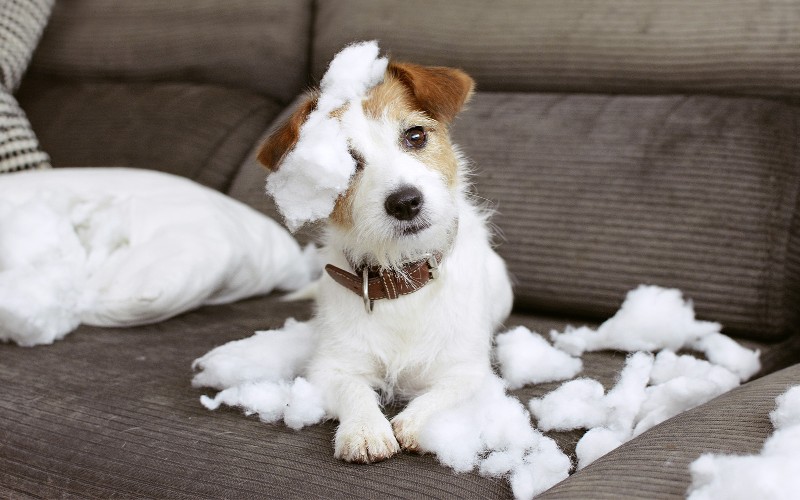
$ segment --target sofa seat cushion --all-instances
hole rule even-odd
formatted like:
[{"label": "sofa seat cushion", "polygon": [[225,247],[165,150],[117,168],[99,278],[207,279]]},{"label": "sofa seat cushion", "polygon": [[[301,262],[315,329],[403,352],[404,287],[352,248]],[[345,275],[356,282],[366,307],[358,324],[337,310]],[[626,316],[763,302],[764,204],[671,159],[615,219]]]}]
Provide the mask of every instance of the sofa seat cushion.
[{"label": "sofa seat cushion", "polygon": [[[199,402],[200,395],[212,392],[191,388],[191,362],[219,344],[252,335],[252,331],[280,327],[288,316],[306,320],[312,311],[309,303],[282,303],[273,295],[221,306],[205,307],[158,324],[124,329],[112,329],[82,326],[66,339],[51,346],[28,349],[0,344],[0,379],[4,382],[0,407],[0,496],[123,496],[183,498],[260,496],[265,494],[277,498],[318,496],[329,498],[377,497],[510,498],[507,482],[483,478],[475,474],[456,475],[429,456],[403,454],[382,463],[366,467],[342,463],[333,458],[332,441],[335,425],[332,421],[295,432],[281,425],[264,424],[233,409],[206,410]],[[603,351],[585,355],[585,374],[610,387],[625,355]],[[552,328],[562,329],[567,321],[542,317],[514,315],[507,325],[523,324],[545,334]],[[793,351],[796,360],[798,347],[749,343],[764,350],[765,370],[776,369],[771,353]],[[564,451],[572,454],[580,433],[552,433]],[[555,383],[516,390],[524,402],[555,387]]]},{"label": "sofa seat cushion", "polygon": [[18,97],[39,137],[42,146],[50,155],[54,167],[120,166],[157,169],[190,178],[212,188],[224,191],[255,140],[281,108],[277,103],[253,92],[203,84],[181,83],[161,83],[75,82],[31,77],[25,80]]}]

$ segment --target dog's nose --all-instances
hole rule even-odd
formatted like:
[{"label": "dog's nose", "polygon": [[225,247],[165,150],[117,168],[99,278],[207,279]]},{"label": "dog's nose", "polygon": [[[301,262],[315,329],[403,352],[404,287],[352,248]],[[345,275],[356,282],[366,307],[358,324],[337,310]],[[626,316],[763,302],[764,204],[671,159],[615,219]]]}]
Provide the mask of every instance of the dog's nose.
[{"label": "dog's nose", "polygon": [[415,187],[406,185],[401,187],[386,198],[385,203],[385,208],[388,214],[400,220],[410,220],[418,215],[423,204],[423,194]]}]

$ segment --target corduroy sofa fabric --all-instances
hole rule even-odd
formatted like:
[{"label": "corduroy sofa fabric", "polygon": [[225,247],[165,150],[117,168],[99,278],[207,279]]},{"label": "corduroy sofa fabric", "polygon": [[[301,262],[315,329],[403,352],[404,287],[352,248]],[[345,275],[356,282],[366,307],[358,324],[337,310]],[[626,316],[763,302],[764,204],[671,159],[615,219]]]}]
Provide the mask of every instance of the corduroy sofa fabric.
[{"label": "corduroy sofa fabric", "polygon": [[746,454],[759,453],[765,440],[774,431],[768,415],[775,407],[775,398],[800,381],[800,365],[795,365],[743,386],[663,423],[613,451],[537,498],[545,500],[587,498],[598,499],[640,498],[645,500],[683,498],[691,481],[688,465],[703,453]]},{"label": "corduroy sofa fabric", "polygon": [[105,0],[72,0],[68,2],[57,2],[52,17],[32,63],[31,71],[60,77],[75,78],[145,80],[174,80],[221,84],[257,91],[280,101],[287,102],[302,89],[307,79],[307,65],[312,8],[310,0],[279,1],[215,0],[139,0],[132,2],[109,2]]},{"label": "corduroy sofa fabric", "polygon": [[721,322],[729,332],[765,339],[779,338],[798,325],[789,320],[799,305],[786,290],[796,290],[798,274],[787,270],[800,251],[791,235],[800,187],[800,114],[797,108],[776,101],[698,96],[609,96],[479,93],[455,124],[453,137],[475,163],[477,192],[492,201],[499,212],[494,219],[506,241],[498,248],[517,280],[517,305],[536,310],[605,318],[617,310],[626,292],[642,283],[681,288],[694,302],[700,317]]},{"label": "corduroy sofa fabric", "polygon": [[[190,387],[192,361],[219,344],[252,335],[253,331],[280,327],[289,315],[301,320],[310,317],[310,304],[281,302],[273,295],[228,305],[203,308],[154,325],[122,329],[83,327],[56,344],[29,349],[0,344],[0,379],[4,382],[0,405],[0,496],[70,497],[243,498],[510,498],[507,481],[486,479],[474,474],[457,474],[437,464],[432,457],[404,454],[382,463],[369,466],[347,464],[334,459],[332,446],[335,424],[330,422],[297,431],[245,417],[236,409],[223,408],[212,413],[201,406],[199,396],[214,391]],[[602,352],[586,354],[584,376],[594,378],[610,388],[626,357],[622,353]],[[551,328],[563,329],[566,320],[517,314],[508,320],[508,325],[522,324],[546,334]],[[581,431],[551,434],[566,453],[572,453]],[[543,384],[514,392],[525,402],[559,385]],[[773,351],[793,350],[797,359],[797,346],[749,343],[763,350],[768,361]],[[401,408],[392,406],[387,412],[394,415]]]},{"label": "corduroy sofa fabric", "polygon": [[201,84],[173,83],[70,82],[39,78],[29,78],[19,93],[20,102],[24,105],[44,147],[50,152],[55,167],[121,166],[154,169],[184,176],[216,189],[225,190],[254,142],[281,107],[273,101],[251,92]]},{"label": "corduroy sofa fabric", "polygon": [[[524,325],[545,335],[566,325],[596,324],[617,310],[627,290],[643,282],[683,288],[703,319],[719,321],[747,347],[761,349],[762,376],[794,364],[793,368],[756,381],[648,431],[545,494],[560,498],[680,498],[688,485],[688,463],[703,451],[756,452],[771,429],[767,419],[776,395],[800,381],[800,335],[781,337],[800,328],[800,27],[800,0],[672,0],[583,2],[579,0],[425,2],[373,0],[194,0],[115,2],[72,0],[59,3],[18,97],[57,166],[118,165],[157,169],[190,177],[277,217],[274,205],[264,194],[265,171],[254,159],[259,140],[291,110],[285,106],[320,76],[333,53],[352,40],[376,38],[393,56],[419,63],[462,66],[478,80],[479,93],[453,127],[454,138],[475,162],[477,193],[498,209],[499,249],[517,280],[518,306],[506,326]],[[54,345],[27,349],[0,343],[0,498],[112,498],[511,498],[508,481],[452,472],[428,457],[405,453],[371,467],[348,464],[333,459],[333,421],[297,431],[245,417],[236,409],[205,410],[198,397],[213,391],[191,388],[191,362],[215,346],[312,314],[309,303],[282,303],[274,296],[196,310],[155,325],[124,329],[82,327]],[[625,359],[624,352],[585,353],[583,374],[611,388]],[[553,382],[513,391],[524,403],[559,386]],[[549,434],[572,456],[582,430]],[[301,241],[314,239],[313,227],[298,234]]]},{"label": "corduroy sofa fabric", "polygon": [[0,407],[0,497],[22,495],[43,496],[187,498],[388,498],[457,497],[508,498],[510,494],[504,481],[490,481],[475,475],[454,476],[430,458],[407,454],[381,464],[367,467],[344,463],[333,458],[333,422],[296,431],[277,425],[265,424],[229,408],[211,412],[201,406],[198,397],[211,391],[190,388],[191,362],[218,344],[251,335],[254,330],[280,327],[289,315],[305,320],[311,312],[308,303],[286,304],[271,296],[218,307],[206,307],[159,324],[127,329],[82,328],[52,346],[30,349],[0,344],[0,380],[5,381]]},{"label": "corduroy sofa fabric", "polygon": [[377,39],[394,57],[420,63],[461,66],[475,77],[481,90],[637,93],[677,93],[692,92],[800,96],[800,3],[783,0],[746,0],[733,2],[725,0],[660,0],[656,1],[618,0],[591,2],[580,0],[506,0],[498,1],[470,0],[454,3],[413,0],[401,2],[365,0],[319,0],[316,20],[312,68],[318,78],[333,54],[352,40]]}]

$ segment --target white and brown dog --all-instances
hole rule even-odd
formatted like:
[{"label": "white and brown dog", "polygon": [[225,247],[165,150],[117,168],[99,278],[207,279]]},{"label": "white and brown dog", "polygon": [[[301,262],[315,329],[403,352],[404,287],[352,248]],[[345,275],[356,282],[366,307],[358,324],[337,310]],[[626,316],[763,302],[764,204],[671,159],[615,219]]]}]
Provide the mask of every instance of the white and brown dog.
[{"label": "white and brown dog", "polygon": [[[306,375],[325,395],[326,411],[340,422],[335,438],[335,456],[348,462],[371,462],[383,460],[403,449],[422,451],[417,437],[430,416],[469,398],[492,370],[490,357],[493,332],[509,314],[512,303],[512,289],[504,262],[492,249],[486,213],[470,199],[466,161],[449,139],[449,125],[473,92],[474,80],[458,69],[389,62],[382,83],[370,89],[362,101],[333,111],[330,116],[340,120],[357,167],[346,192],[339,197],[326,224],[323,255],[329,263],[317,289],[317,307],[312,323],[320,338]],[[292,116],[263,145],[258,159],[273,172],[298,141],[299,129],[318,103],[313,92]],[[406,408],[389,422],[381,410],[379,393],[386,399],[397,397],[410,400]],[[345,111],[358,119],[344,120]]]}]

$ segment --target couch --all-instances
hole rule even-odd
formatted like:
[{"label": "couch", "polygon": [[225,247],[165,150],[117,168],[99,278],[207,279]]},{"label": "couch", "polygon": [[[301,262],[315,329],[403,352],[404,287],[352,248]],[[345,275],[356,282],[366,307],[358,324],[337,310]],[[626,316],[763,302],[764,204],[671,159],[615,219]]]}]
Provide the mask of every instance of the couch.
[{"label": "couch", "polygon": [[[454,139],[474,162],[476,191],[495,206],[499,250],[515,279],[515,310],[506,325],[524,325],[543,334],[566,325],[595,325],[615,312],[626,292],[643,282],[679,288],[693,301],[699,317],[723,323],[724,332],[761,351],[762,371],[751,382],[649,430],[542,494],[541,498],[676,498],[684,495],[690,481],[688,464],[703,452],[756,453],[772,430],[768,417],[776,396],[800,378],[800,2],[784,0],[660,0],[642,1],[521,0],[448,2],[361,0],[141,0],[134,2],[60,0],[17,96],[54,166],[124,166],[156,169],[181,175],[221,191],[273,217],[278,216],[263,190],[265,172],[254,159],[255,147],[292,108],[298,95],[319,79],[332,55],[351,40],[377,39],[393,57],[421,63],[462,67],[476,79],[479,92],[453,126]],[[198,403],[202,390],[191,388],[191,361],[219,344],[282,325],[287,317],[309,318],[309,302],[285,303],[275,294],[224,305],[205,307],[153,325],[123,329],[82,327],[54,345],[31,348],[0,344],[0,498],[130,498],[510,498],[508,482],[452,472],[427,455],[402,454],[370,467],[339,462],[332,457],[333,422],[294,431],[225,408],[211,413]],[[610,387],[624,360],[624,352],[587,353],[584,374]],[[563,451],[573,454],[580,432],[552,432]],[[558,384],[544,384],[513,391],[523,401],[550,391]],[[303,243],[315,239],[314,229],[297,234]]]}]

